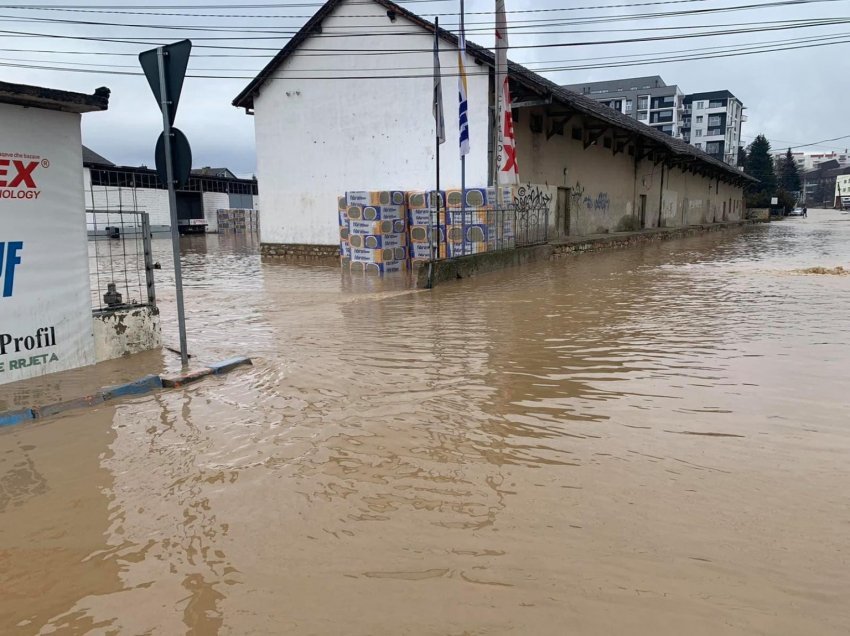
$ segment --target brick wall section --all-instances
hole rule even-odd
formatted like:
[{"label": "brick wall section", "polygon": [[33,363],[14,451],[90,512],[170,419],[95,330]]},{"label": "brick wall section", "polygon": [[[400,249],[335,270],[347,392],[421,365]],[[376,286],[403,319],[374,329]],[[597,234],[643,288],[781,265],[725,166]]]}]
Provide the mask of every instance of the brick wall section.
[{"label": "brick wall section", "polygon": [[340,256],[340,249],[338,245],[283,244],[269,243],[261,243],[261,255],[266,258],[276,258],[299,261],[324,261],[335,260],[338,264]]}]

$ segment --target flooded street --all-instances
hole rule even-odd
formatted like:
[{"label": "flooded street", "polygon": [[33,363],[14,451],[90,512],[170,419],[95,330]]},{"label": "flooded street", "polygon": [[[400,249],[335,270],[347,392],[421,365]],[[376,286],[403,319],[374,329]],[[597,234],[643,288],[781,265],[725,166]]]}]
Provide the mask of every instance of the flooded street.
[{"label": "flooded street", "polygon": [[[122,401],[0,431],[0,634],[446,634],[829,635],[850,633],[850,275],[803,273],[808,268],[850,267],[850,215],[812,209],[810,217],[609,253],[592,254],[500,272],[423,291],[410,291],[403,280],[343,276],[338,268],[261,262],[254,239],[214,235],[185,239],[184,273],[190,350],[195,360],[214,361],[237,355],[251,355],[255,366],[180,389]],[[176,346],[176,327],[165,240],[157,280],[166,344]],[[180,360],[166,352],[128,362],[143,374],[150,363],[174,367]]]}]

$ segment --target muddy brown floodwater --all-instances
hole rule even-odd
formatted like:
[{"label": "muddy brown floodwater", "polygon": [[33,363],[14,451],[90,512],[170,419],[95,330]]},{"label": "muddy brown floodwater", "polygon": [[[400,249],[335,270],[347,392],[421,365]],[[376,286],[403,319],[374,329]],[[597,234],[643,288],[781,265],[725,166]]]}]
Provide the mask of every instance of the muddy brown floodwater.
[{"label": "muddy brown floodwater", "polygon": [[[243,237],[198,237],[184,243],[190,346],[197,360],[249,354],[256,366],[191,386],[0,431],[0,631],[4,634],[450,634],[825,635],[850,633],[850,278],[835,267],[850,268],[850,215],[812,210],[809,217],[731,232],[536,265],[415,293],[396,280],[350,279],[334,268],[261,263],[255,242]],[[176,340],[166,266],[158,280],[167,340]]]}]

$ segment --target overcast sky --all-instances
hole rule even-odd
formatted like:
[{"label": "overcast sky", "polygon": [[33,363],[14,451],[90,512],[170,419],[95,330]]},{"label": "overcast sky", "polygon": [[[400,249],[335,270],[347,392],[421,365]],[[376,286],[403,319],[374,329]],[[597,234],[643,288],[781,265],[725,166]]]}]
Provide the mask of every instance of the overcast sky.
[{"label": "overcast sky", "polygon": [[[832,35],[834,41],[850,41],[850,0],[821,0],[776,7],[778,0],[686,0],[637,6],[649,0],[505,0],[509,11],[533,9],[539,12],[509,15],[510,45],[581,42],[703,32],[709,30],[746,30],[785,25],[786,21],[847,20],[842,24],[653,42],[513,50],[509,57],[536,70],[554,67],[605,64],[637,56],[656,58],[673,54],[686,60],[669,63],[542,72],[550,79],[561,84],[659,74],[669,84],[678,84],[686,93],[728,89],[744,102],[749,119],[743,129],[745,143],[761,132],[770,139],[775,150],[850,134],[850,43],[811,47]],[[116,73],[138,73],[137,54],[151,45],[70,39],[66,36],[140,40],[156,43],[190,37],[196,46],[189,73],[237,76],[241,79],[187,79],[176,123],[192,142],[195,166],[226,166],[247,177],[255,171],[253,119],[230,102],[286,41],[287,34],[268,39],[216,41],[200,40],[214,36],[240,38],[251,28],[294,31],[318,8],[315,0],[285,0],[270,8],[256,8],[273,0],[181,0],[180,5],[202,7],[159,12],[193,15],[146,15],[159,1],[140,6],[136,0],[50,0],[53,6],[66,8],[99,5],[136,14],[2,9],[0,76],[2,80],[91,93],[100,85],[112,89],[109,112],[84,116],[83,143],[121,165],[153,165],[153,149],[162,121],[144,76],[101,73],[105,67]],[[467,0],[468,39],[488,47],[492,45],[491,24],[493,11],[493,0]],[[428,2],[399,3],[429,20],[439,14],[444,24],[456,21],[459,0]],[[737,7],[762,3],[765,8],[686,16],[633,19],[640,14]],[[707,59],[697,57],[761,43],[785,49],[756,55]],[[22,68],[9,65],[50,66],[98,71],[90,73]],[[240,44],[269,50],[200,49],[197,44],[236,46]],[[805,149],[843,149],[850,146],[849,138]],[[232,29],[222,34],[185,29],[194,25]],[[553,12],[538,11],[617,4],[629,6]],[[579,18],[619,18],[614,21],[575,25]],[[99,22],[91,25],[37,21],[33,18]],[[520,25],[522,21],[557,19],[564,24]],[[105,25],[101,22],[156,25],[158,29]],[[59,35],[67,38],[39,37],[22,33]],[[224,4],[244,7],[223,9],[209,7]],[[234,14],[264,17],[221,17]],[[201,57],[212,53],[223,57]]]}]

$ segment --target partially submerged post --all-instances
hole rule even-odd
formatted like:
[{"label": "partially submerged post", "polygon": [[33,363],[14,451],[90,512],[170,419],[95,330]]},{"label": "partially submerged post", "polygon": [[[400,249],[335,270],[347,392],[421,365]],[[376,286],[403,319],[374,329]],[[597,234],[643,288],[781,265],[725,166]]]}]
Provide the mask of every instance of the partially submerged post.
[{"label": "partially submerged post", "polygon": [[191,171],[191,151],[188,141],[183,133],[173,126],[192,45],[190,40],[183,40],[176,43],[147,51],[139,54],[139,60],[162,112],[163,131],[157,143],[155,157],[159,178],[168,187],[176,293],[181,361],[184,368],[188,366],[188,356],[179,241],[179,222],[177,212],[175,184],[186,184]]}]

